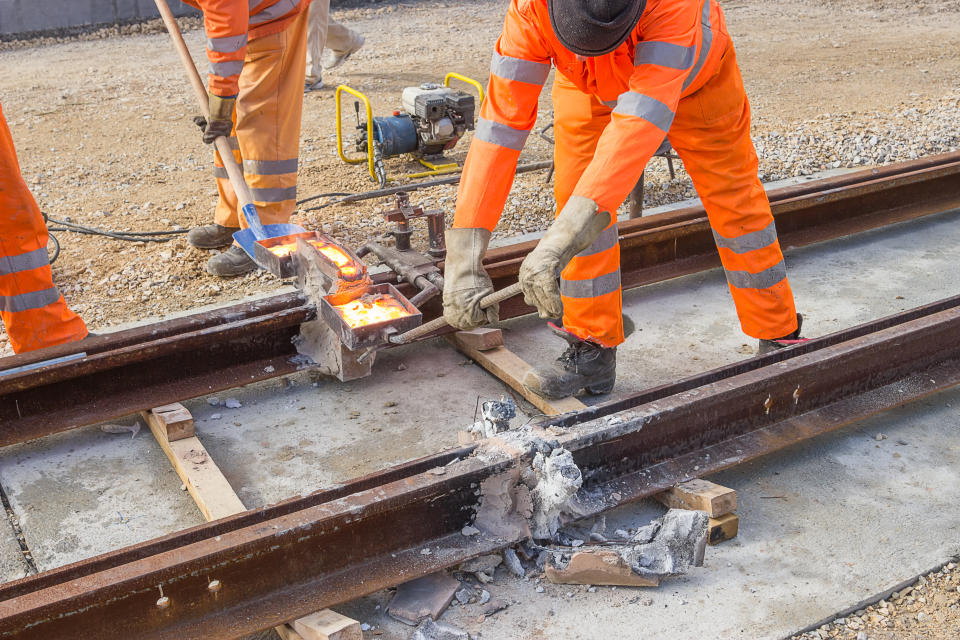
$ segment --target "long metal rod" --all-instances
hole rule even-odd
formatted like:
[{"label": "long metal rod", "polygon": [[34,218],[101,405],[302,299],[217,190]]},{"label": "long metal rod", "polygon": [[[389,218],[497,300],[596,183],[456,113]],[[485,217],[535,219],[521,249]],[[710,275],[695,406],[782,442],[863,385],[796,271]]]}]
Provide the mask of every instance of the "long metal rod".
[{"label": "long metal rod", "polygon": [[[247,303],[86,340],[82,346],[67,344],[0,360],[0,447],[247,383],[292,373],[298,369],[292,338],[297,335],[299,323],[314,316],[316,308],[300,294],[283,294],[252,303]],[[783,247],[806,245],[960,207],[960,152],[845,175],[774,191],[769,194]],[[675,212],[623,222],[620,226],[622,278],[624,289],[720,266],[711,231],[702,207],[692,207]],[[515,283],[520,262],[536,243],[528,242],[492,250],[484,261],[498,291]],[[45,364],[38,369],[3,376],[3,370],[78,354],[82,350],[88,355],[72,361]],[[500,317],[505,319],[531,312],[520,297],[501,303]],[[441,316],[439,299],[432,299],[422,308],[425,322]],[[392,280],[391,274],[378,274],[376,282]],[[416,293],[411,286],[400,287],[409,297]]]},{"label": "long metal rod", "polygon": [[[468,456],[468,448],[441,454],[333,489],[204,525],[0,587],[0,638],[182,638],[214,633],[220,638],[233,638],[430,573],[516,542],[526,535],[521,528],[465,537],[459,530],[473,520],[484,499],[476,489],[489,479],[515,486],[529,455],[492,447],[482,456]],[[614,412],[580,412],[556,420],[549,437],[572,452],[585,480],[568,513],[570,519],[595,515],[625,502],[637,500],[683,480],[723,469],[960,383],[960,301],[957,297],[728,367],[637,396]],[[429,471],[445,464],[443,475]],[[216,579],[219,589],[207,588]]]}]

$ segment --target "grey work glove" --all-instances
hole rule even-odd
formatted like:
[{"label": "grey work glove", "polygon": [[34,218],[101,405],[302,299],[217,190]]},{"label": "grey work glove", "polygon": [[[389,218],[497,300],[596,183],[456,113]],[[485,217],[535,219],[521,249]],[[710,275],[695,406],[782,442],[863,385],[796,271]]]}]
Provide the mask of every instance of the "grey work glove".
[{"label": "grey work glove", "polygon": [[236,100],[234,97],[222,97],[208,92],[208,104],[210,114],[202,127],[195,117],[194,122],[203,129],[203,142],[211,145],[218,136],[229,137],[233,127],[232,116]]},{"label": "grey work glove", "polygon": [[481,228],[458,228],[447,230],[445,234],[447,252],[445,261],[443,299],[444,317],[448,324],[462,330],[467,330],[498,321],[498,304],[482,310],[479,305],[481,299],[494,291],[492,281],[481,264],[491,237],[491,231]]},{"label": "grey work glove", "polygon": [[563,209],[533,251],[524,259],[519,271],[519,279],[526,304],[537,308],[541,318],[559,318],[562,314],[562,305],[558,280],[560,272],[574,256],[590,246],[611,221],[609,212],[598,212],[598,204],[587,198],[575,195],[570,197]]}]

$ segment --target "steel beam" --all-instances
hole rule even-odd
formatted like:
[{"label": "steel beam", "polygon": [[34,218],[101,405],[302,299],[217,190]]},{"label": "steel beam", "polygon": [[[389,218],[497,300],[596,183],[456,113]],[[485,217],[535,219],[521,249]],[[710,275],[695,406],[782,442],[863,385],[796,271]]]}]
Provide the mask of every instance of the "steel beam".
[{"label": "steel beam", "polygon": [[[315,308],[299,294],[291,293],[137,328],[0,360],[0,447],[170,403],[294,372],[300,366],[291,359],[296,353],[292,342],[300,323],[315,316]],[[773,191],[769,194],[783,247],[804,245],[960,207],[960,152],[854,173]],[[720,266],[704,208],[692,207],[665,214],[626,221],[620,225],[622,280],[624,289]],[[528,242],[492,250],[484,261],[498,289],[515,282],[521,261],[536,243]],[[515,317],[530,311],[519,296],[501,305],[501,318]],[[63,361],[5,376],[1,370],[32,365],[85,351],[87,357]],[[436,297],[422,308],[425,322],[440,315],[440,301]],[[379,274],[377,282],[390,281],[392,274]]]},{"label": "steel beam", "polygon": [[[333,489],[215,522],[0,587],[0,638],[88,639],[108,637],[179,638],[209,635],[233,638],[433,572],[518,541],[521,534],[462,536],[459,530],[473,518],[480,503],[477,488],[484,480],[516,473],[530,462],[524,453],[503,453],[499,456],[468,456],[468,448],[431,457]],[[960,383],[960,301],[957,297],[818,339],[551,421],[558,443],[570,450],[586,479],[571,508],[570,518],[589,516],[654,493],[683,480],[713,472],[799,442],[877,412],[935,393]],[[208,589],[211,580],[219,580],[219,590]],[[429,470],[446,464],[443,475]]]}]

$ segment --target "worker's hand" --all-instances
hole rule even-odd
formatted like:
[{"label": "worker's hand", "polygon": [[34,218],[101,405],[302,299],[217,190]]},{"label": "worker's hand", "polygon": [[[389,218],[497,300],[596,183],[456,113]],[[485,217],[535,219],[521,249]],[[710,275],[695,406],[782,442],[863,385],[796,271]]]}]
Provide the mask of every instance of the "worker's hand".
[{"label": "worker's hand", "polygon": [[498,304],[484,309],[480,309],[480,300],[494,291],[491,279],[482,266],[482,261],[491,237],[491,231],[481,228],[460,228],[447,230],[445,235],[447,252],[445,261],[443,299],[444,318],[451,326],[463,330],[467,330],[498,321]]},{"label": "worker's hand", "polygon": [[[203,142],[211,145],[218,136],[229,136],[233,128],[232,116],[236,100],[235,97],[222,97],[208,92],[208,102],[210,114],[203,127]],[[195,117],[194,122],[200,125]]]},{"label": "worker's hand", "polygon": [[561,271],[576,254],[589,247],[600,234],[610,223],[611,217],[608,212],[598,212],[598,206],[593,200],[579,196],[571,196],[557,218],[531,253],[524,259],[519,271],[519,280],[526,304],[537,308],[541,318],[559,318],[562,314],[562,304],[558,279]]}]

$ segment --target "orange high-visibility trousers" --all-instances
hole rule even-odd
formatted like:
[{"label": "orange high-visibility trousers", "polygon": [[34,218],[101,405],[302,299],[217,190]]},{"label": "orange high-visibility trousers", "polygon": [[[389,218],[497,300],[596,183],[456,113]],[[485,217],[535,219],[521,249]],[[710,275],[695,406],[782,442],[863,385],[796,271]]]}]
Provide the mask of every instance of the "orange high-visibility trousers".
[{"label": "orange high-visibility trousers", "polygon": [[[239,92],[234,115],[235,127],[228,140],[233,148],[235,157],[241,165],[262,222],[268,224],[288,222],[295,206],[307,36],[307,12],[303,11],[284,31],[252,40],[247,46],[245,62],[239,80]],[[247,228],[247,224],[238,213],[237,200],[219,154],[215,152],[215,167],[219,196],[215,212],[215,222],[223,226]]]},{"label": "orange high-visibility trousers", "polygon": [[70,310],[53,282],[47,251],[48,232],[39,208],[22,177],[11,135],[0,105],[0,314],[13,349],[18,353],[82,339],[89,334],[82,319]]},{"label": "orange high-visibility trousers", "polygon": [[[733,47],[729,45],[715,75],[699,90],[681,100],[667,137],[686,168],[706,210],[744,334],[757,338],[774,339],[788,335],[797,328],[796,312],[769,203],[758,175],[758,159],[750,137],[750,110]],[[563,327],[580,338],[592,340],[608,347],[623,343],[622,305],[617,234],[615,221],[591,246],[576,256],[561,274],[561,294],[564,308]],[[592,158],[599,137],[610,119],[611,109],[558,74],[553,89],[555,124],[555,197],[560,211]],[[615,215],[619,202],[599,202],[600,209]]]}]

